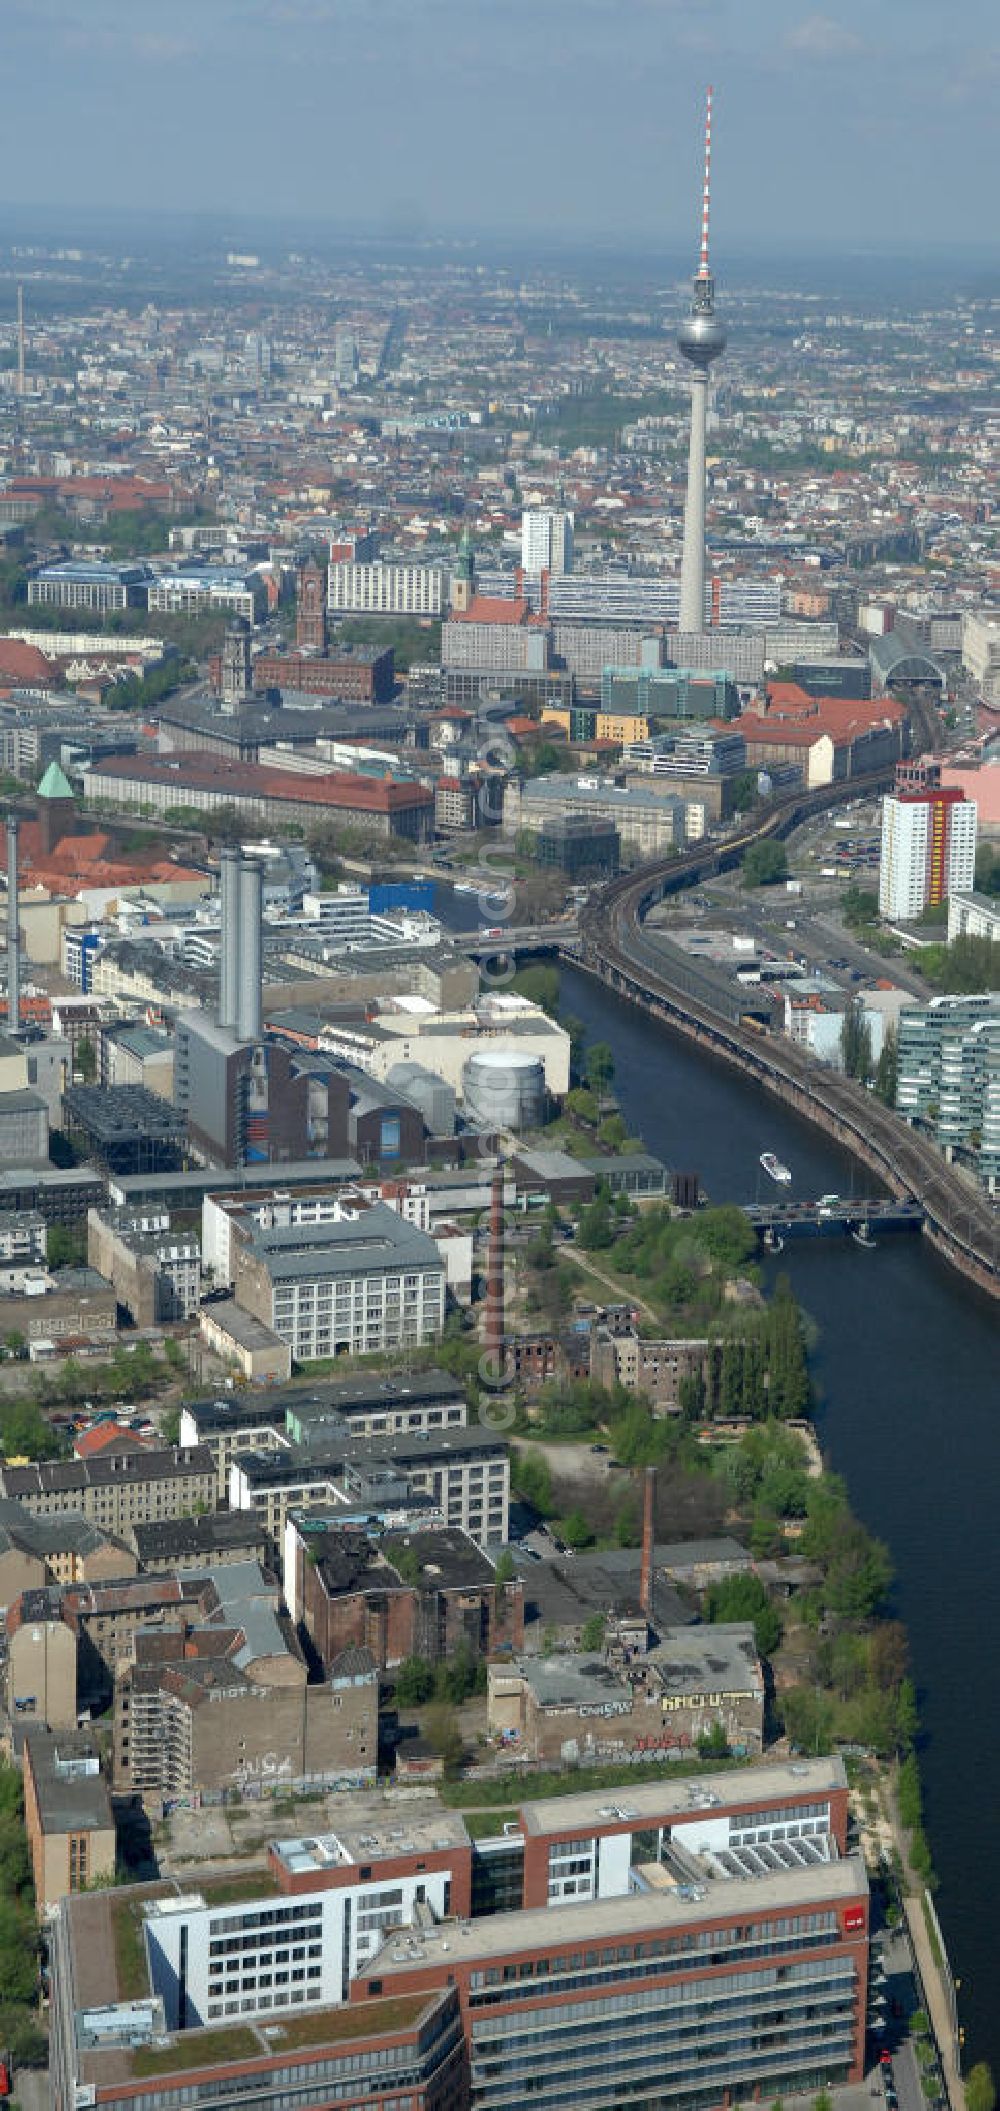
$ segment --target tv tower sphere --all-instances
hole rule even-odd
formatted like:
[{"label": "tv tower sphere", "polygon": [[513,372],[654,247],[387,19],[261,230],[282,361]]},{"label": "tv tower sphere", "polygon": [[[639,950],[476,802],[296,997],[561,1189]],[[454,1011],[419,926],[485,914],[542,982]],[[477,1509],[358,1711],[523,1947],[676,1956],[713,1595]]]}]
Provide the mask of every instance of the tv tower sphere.
[{"label": "tv tower sphere", "polygon": [[684,520],[679,627],[682,633],[701,633],[705,626],[705,446],[707,379],[710,367],[726,348],[726,330],[715,312],[715,288],[709,265],[709,217],[711,150],[712,88],[707,93],[700,263],[693,282],[690,312],[681,320],[677,333],[678,348],[692,368],[691,386],[692,398],[688,476]]},{"label": "tv tower sphere", "polygon": [[697,306],[698,288],[696,281],[695,299],[690,313],[681,320],[677,332],[677,344],[684,357],[706,374],[710,364],[722,354],[727,341],[727,335],[724,325],[711,306],[701,309]]}]

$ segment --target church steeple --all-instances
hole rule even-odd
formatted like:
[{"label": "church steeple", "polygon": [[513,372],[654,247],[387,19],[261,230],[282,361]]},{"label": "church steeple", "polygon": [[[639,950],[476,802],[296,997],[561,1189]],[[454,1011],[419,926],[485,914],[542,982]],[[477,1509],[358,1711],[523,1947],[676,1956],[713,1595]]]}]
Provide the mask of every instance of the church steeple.
[{"label": "church steeple", "polygon": [[325,570],[312,553],[298,574],[296,622],[296,645],[298,650],[324,655],[327,647],[326,590],[327,583]]},{"label": "church steeple", "polygon": [[53,760],[48,766],[38,786],[36,798],[42,853],[48,857],[63,837],[73,832],[76,820],[76,804],[72,787],[59,764]]},{"label": "church steeple", "polygon": [[457,561],[451,584],[450,601],[452,612],[458,614],[467,613],[475,594],[475,557],[469,529],[466,525],[461,536]]}]

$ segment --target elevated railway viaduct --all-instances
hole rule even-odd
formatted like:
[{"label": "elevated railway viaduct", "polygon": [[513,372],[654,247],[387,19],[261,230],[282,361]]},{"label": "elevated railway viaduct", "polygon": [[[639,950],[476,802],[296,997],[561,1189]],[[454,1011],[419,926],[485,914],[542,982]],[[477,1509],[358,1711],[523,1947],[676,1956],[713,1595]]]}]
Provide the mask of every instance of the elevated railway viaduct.
[{"label": "elevated railway viaduct", "polygon": [[750,843],[784,836],[810,816],[849,799],[873,795],[884,788],[888,778],[876,773],[776,800],[758,822],[685,854],[649,864],[612,882],[581,911],[580,965],[671,1028],[732,1064],[834,1139],[874,1173],[896,1199],[918,1201],[924,1210],[924,1233],[944,1258],[991,1296],[1000,1299],[1000,1218],[986,1197],[944,1161],[936,1146],[854,1081],[821,1064],[789,1040],[777,1037],[747,1015],[746,1000],[667,945],[655,944],[644,932],[644,918],[661,899],[739,865]]}]

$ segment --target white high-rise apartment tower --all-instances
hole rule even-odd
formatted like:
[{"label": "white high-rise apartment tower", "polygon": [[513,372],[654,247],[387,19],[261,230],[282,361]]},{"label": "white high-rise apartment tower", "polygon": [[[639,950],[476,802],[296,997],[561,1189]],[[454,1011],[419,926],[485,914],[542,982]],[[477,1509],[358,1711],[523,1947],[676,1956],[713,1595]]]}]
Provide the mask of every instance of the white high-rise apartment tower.
[{"label": "white high-rise apartment tower", "polygon": [[725,348],[726,332],[715,312],[715,289],[709,266],[709,225],[712,95],[711,87],[707,92],[700,262],[693,284],[691,310],[678,327],[677,342],[681,353],[691,366],[691,423],[682,558],[679,628],[682,633],[699,633],[704,630],[705,572],[705,439],[708,371]]},{"label": "white high-rise apartment tower", "polygon": [[930,786],[926,790],[887,796],[883,802],[879,891],[879,914],[895,922],[917,918],[926,907],[944,902],[953,893],[968,892],[974,884],[978,808],[957,790]]},{"label": "white high-rise apartment tower", "polygon": [[568,574],[573,570],[574,545],[573,540],[574,515],[565,509],[529,508],[522,512],[521,560],[524,574],[536,578],[546,571],[552,576]]}]

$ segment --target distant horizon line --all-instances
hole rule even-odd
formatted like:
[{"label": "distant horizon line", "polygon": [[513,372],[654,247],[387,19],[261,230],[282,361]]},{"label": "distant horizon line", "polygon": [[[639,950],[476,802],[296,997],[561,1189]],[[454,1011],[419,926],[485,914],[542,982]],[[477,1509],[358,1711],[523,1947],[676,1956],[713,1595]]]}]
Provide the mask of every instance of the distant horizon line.
[{"label": "distant horizon line", "polygon": [[[660,230],[637,231],[633,220],[625,233],[610,228],[589,232],[583,227],[505,229],[502,225],[393,225],[391,215],[362,225],[345,223],[330,215],[287,210],[234,208],[201,203],[179,206],[0,200],[0,210],[12,220],[45,223],[47,237],[67,244],[101,227],[147,228],[161,236],[196,224],[224,244],[228,234],[244,241],[256,230],[263,246],[270,248],[300,229],[302,237],[354,248],[387,247],[421,251],[517,250],[524,254],[566,252],[627,257],[631,262],[645,255],[690,260],[692,273],[698,260],[689,234],[667,234]],[[808,234],[768,235],[715,232],[718,256],[807,261],[873,262],[977,263],[999,258],[996,236],[956,238],[942,234],[939,238],[819,234],[813,229]],[[3,247],[10,254],[22,229],[11,226]],[[65,220],[57,238],[51,224],[57,218]]]}]

